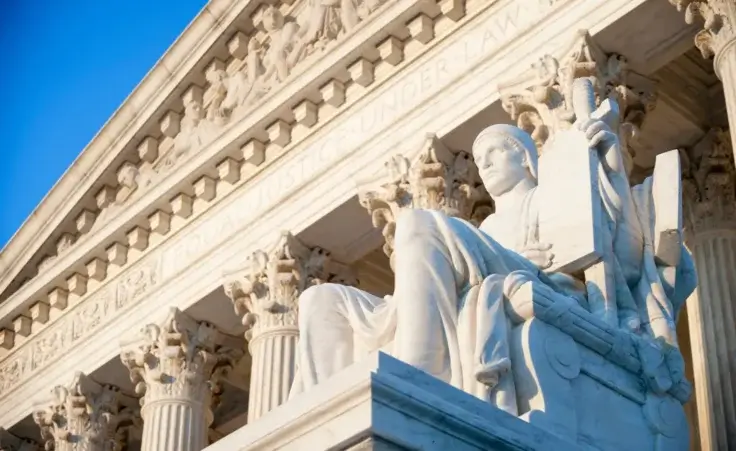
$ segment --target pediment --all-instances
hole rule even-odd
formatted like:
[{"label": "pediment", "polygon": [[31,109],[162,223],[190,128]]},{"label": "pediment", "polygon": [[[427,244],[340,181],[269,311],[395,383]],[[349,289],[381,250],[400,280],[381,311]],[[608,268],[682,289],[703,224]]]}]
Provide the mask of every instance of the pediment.
[{"label": "pediment", "polygon": [[[73,252],[78,243],[92,239],[134,202],[181,168],[182,164],[225,132],[232,123],[241,120],[279,86],[294,78],[295,69],[325,53],[382,4],[381,0],[363,0],[351,3],[352,10],[325,7],[310,0],[282,1],[219,0],[209,2],[75,161],[0,254],[0,303],[26,283],[57,264],[60,256]],[[263,161],[267,143],[283,140],[285,123],[278,121],[260,135],[239,145],[239,158],[255,166]],[[150,227],[132,237],[125,230],[119,231],[119,246],[132,246]],[[97,252],[99,261],[114,258],[109,249],[102,248]]]}]

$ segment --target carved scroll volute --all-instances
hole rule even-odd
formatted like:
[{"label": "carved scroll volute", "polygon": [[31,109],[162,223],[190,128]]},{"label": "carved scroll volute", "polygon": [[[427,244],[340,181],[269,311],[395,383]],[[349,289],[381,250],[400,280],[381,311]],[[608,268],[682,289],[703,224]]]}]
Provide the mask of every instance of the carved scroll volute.
[{"label": "carved scroll volute", "polygon": [[[718,54],[730,41],[736,37],[736,26],[733,22],[733,16],[734,8],[730,0],[668,0],[672,5],[676,7],[678,11],[684,11],[686,24],[692,24],[700,17],[703,21],[703,29],[698,32],[695,37],[695,45],[700,51],[704,58],[709,58]],[[729,6],[732,13],[729,17]]]},{"label": "carved scroll volute", "polygon": [[293,327],[297,326],[298,302],[299,295],[310,286],[340,278],[344,281],[350,281],[348,268],[332,260],[328,252],[318,247],[309,247],[305,245],[289,232],[282,232],[275,246],[269,252],[258,250],[252,254],[246,268],[224,275],[224,290],[233,303],[236,314],[242,318],[243,325],[246,327],[245,338],[250,341],[266,330],[284,327]]},{"label": "carved scroll volute", "polygon": [[387,162],[385,175],[376,180],[365,182],[359,188],[359,201],[371,214],[373,225],[381,229],[385,240],[383,248],[386,255],[391,257],[393,252],[396,218],[403,209],[424,209],[439,210],[450,216],[462,218],[478,224],[491,212],[491,200],[482,188],[482,184],[471,156],[466,152],[451,152],[435,134],[428,134],[417,156],[411,160],[402,155],[395,155]]},{"label": "carved scroll volute", "polygon": [[683,180],[683,197],[686,228],[691,232],[699,232],[717,228],[732,228],[736,222],[736,172],[731,145],[731,139],[729,131],[718,128],[713,128],[697,143],[688,149],[681,149]]},{"label": "carved scroll volute", "polygon": [[121,394],[116,387],[97,383],[82,373],[77,373],[72,383],[67,386],[56,386],[52,391],[52,399],[41,408],[34,411],[33,416],[35,422],[39,425],[46,450],[55,449],[59,451],[66,449],[86,449],[110,451],[122,450],[125,444],[125,429],[135,424],[139,426],[138,409],[133,406],[133,400]]},{"label": "carved scroll volute", "polygon": [[177,309],[173,307],[164,321],[158,324],[149,324],[144,327],[137,339],[123,346],[121,357],[123,363],[130,371],[136,393],[144,396],[141,400],[142,405],[156,400],[174,397],[208,403],[216,404],[220,378],[232,367],[242,355],[242,350],[234,338],[221,333],[213,326],[205,322],[199,322]]},{"label": "carved scroll volute", "polygon": [[542,56],[524,76],[515,78],[513,82],[500,83],[502,107],[516,121],[519,127],[530,133],[542,153],[546,142],[554,138],[557,132],[569,128],[576,119],[573,108],[573,81],[578,78],[587,78],[591,80],[595,91],[597,106],[606,98],[614,99],[619,105],[619,115],[603,118],[612,129],[618,131],[624,147],[628,149],[627,164],[631,169],[633,152],[637,136],[646,116],[656,105],[655,86],[654,82],[630,70],[626,59],[616,54],[606,54],[593,40],[587,31],[579,31],[571,44],[560,58],[549,55]]}]

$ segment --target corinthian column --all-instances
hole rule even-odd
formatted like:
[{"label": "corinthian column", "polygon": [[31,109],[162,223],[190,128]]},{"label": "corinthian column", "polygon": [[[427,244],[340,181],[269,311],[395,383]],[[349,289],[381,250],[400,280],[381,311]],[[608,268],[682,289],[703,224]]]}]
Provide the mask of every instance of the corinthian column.
[{"label": "corinthian column", "polygon": [[618,132],[628,173],[632,168],[640,130],[648,114],[655,108],[657,99],[655,82],[631,70],[625,57],[618,54],[604,52],[586,30],[580,30],[567,48],[559,56],[543,55],[526,73],[500,85],[502,107],[517,123],[518,127],[528,132],[536,142],[539,152],[543,153],[547,142],[554,140],[556,134],[571,127],[577,118],[573,108],[573,82],[580,78],[590,79],[594,89],[596,107],[606,98],[614,99],[620,108],[602,119],[614,130]]},{"label": "corinthian column", "polygon": [[220,390],[218,382],[220,378],[243,353],[237,349],[237,339],[221,333],[214,327],[206,323],[197,321],[173,307],[163,323],[146,325],[142,330],[140,338],[123,346],[121,360],[128,368],[137,393],[144,396],[141,401],[143,422],[142,451],[200,451],[208,445],[208,427],[213,421],[212,407]]},{"label": "corinthian column", "polygon": [[81,449],[93,451],[118,451],[123,449],[126,437],[124,427],[132,424],[137,414],[137,408],[133,408],[134,401],[120,394],[119,390],[113,386],[99,384],[82,373],[77,373],[71,384],[56,386],[52,392],[52,399],[33,412],[33,418],[40,428],[42,438],[45,443],[45,450],[68,451]]},{"label": "corinthian column", "polygon": [[449,216],[458,217],[468,220],[478,225],[492,211],[491,200],[483,188],[471,155],[463,151],[454,152],[447,148],[435,134],[427,134],[419,152],[410,159],[402,154],[397,154],[386,162],[386,172],[376,179],[362,182],[359,188],[359,201],[371,214],[373,225],[381,229],[385,240],[383,249],[386,256],[392,257],[397,215],[404,209],[429,209],[442,211]]},{"label": "corinthian column", "polygon": [[[733,130],[736,126],[736,3],[732,0],[668,0],[680,11],[685,11],[685,19],[688,24],[694,23],[697,18],[701,18],[704,23],[703,29],[696,34],[695,45],[701,52],[704,58],[714,57],[714,70],[722,82],[726,103],[730,129]],[[731,139],[732,148],[736,151],[736,134],[732,134]]]},{"label": "corinthian column", "polygon": [[702,449],[736,449],[736,388],[732,385],[736,377],[736,298],[736,211],[736,175],[729,133],[719,129],[712,129],[700,143],[683,152],[685,164],[683,168],[684,175],[686,234],[686,241],[694,257],[698,276],[697,292],[687,302],[700,436]]},{"label": "corinthian column", "polygon": [[318,283],[335,280],[337,272],[345,273],[346,268],[330,259],[328,253],[319,247],[309,248],[288,232],[283,232],[276,244],[270,251],[255,251],[251,257],[247,269],[226,275],[224,283],[225,292],[233,302],[236,314],[240,316],[246,329],[245,336],[252,359],[251,379],[248,412],[248,423],[252,422],[286,401],[294,378],[296,345],[299,336],[298,319],[298,297],[308,287]]}]

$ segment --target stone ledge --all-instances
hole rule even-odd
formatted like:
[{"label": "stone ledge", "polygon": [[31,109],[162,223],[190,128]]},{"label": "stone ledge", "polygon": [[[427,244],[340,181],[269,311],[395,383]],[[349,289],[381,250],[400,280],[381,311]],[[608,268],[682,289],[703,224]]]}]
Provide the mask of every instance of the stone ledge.
[{"label": "stone ledge", "polygon": [[207,451],[256,450],[343,449],[419,449],[496,450],[579,449],[577,445],[543,431],[386,354],[379,352],[337,374],[326,383],[298,396],[272,411],[257,421],[240,429],[207,448]]}]

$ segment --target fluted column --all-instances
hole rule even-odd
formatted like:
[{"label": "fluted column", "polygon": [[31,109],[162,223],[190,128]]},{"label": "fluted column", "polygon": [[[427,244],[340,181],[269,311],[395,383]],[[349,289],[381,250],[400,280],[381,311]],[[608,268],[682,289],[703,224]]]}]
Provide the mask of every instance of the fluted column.
[{"label": "fluted column", "polygon": [[126,437],[124,428],[132,424],[137,416],[137,405],[134,409],[132,400],[122,395],[116,387],[100,384],[82,373],[77,373],[71,384],[56,386],[52,391],[52,399],[44,403],[34,411],[33,418],[40,428],[42,438],[45,443],[45,449],[59,451],[85,450],[94,451],[118,451],[123,449]]},{"label": "fluted column", "polygon": [[684,167],[685,208],[687,229],[686,240],[694,258],[698,275],[698,289],[687,303],[698,415],[698,425],[702,450],[736,449],[736,387],[732,386],[736,378],[736,251],[736,188],[734,167],[729,134],[723,130],[713,129],[695,146],[683,152],[687,163]]},{"label": "fluted column", "polygon": [[[703,29],[695,36],[695,44],[705,58],[713,57],[715,72],[722,82],[729,122],[729,128],[733,131],[736,127],[736,3],[732,0],[668,0],[680,11],[685,11],[685,19],[688,24],[692,24],[697,20],[703,20]],[[732,150],[736,151],[736,134],[732,134],[731,139]]]},{"label": "fluted column", "polygon": [[311,285],[336,279],[338,273],[342,276],[348,274],[347,268],[331,260],[326,251],[317,247],[309,248],[288,232],[283,232],[274,247],[269,251],[257,251],[252,255],[247,269],[226,275],[224,285],[226,293],[233,302],[236,314],[240,316],[246,329],[245,336],[252,359],[248,414],[248,423],[252,422],[286,401],[293,382],[295,371],[296,345],[299,337],[297,300],[300,294]]},{"label": "fluted column", "polygon": [[131,372],[131,379],[136,385],[136,392],[144,397],[141,401],[143,422],[142,451],[200,451],[208,445],[208,427],[213,421],[212,406],[219,391],[219,379],[229,369],[242,354],[235,339],[219,332],[214,326],[197,321],[173,307],[166,319],[161,323],[148,325],[143,328],[139,338],[122,346],[121,359]]}]

